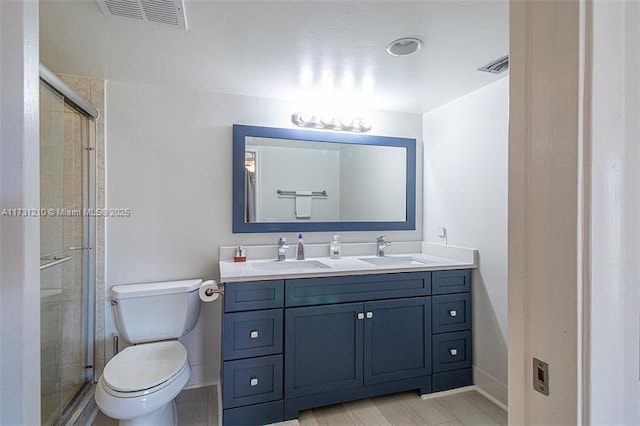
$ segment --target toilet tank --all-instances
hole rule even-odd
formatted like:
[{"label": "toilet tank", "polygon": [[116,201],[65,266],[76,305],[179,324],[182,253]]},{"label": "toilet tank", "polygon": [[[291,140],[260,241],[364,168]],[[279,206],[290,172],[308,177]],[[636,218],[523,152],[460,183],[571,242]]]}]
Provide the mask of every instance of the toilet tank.
[{"label": "toilet tank", "polygon": [[200,308],[200,301],[198,292],[202,279],[185,280],[121,285],[113,286],[111,290],[111,299],[117,328],[122,338],[132,344],[171,339],[175,339],[186,334],[193,329],[198,319]]}]

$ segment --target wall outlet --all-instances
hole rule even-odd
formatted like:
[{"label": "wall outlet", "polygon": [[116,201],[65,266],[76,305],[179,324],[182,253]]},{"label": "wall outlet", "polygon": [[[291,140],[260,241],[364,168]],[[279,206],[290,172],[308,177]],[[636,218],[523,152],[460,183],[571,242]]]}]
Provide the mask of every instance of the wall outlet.
[{"label": "wall outlet", "polygon": [[446,245],[447,243],[447,231],[445,226],[438,226],[436,230],[436,236],[439,242]]},{"label": "wall outlet", "polygon": [[549,364],[536,358],[533,358],[533,386],[535,390],[547,396],[549,395]]}]

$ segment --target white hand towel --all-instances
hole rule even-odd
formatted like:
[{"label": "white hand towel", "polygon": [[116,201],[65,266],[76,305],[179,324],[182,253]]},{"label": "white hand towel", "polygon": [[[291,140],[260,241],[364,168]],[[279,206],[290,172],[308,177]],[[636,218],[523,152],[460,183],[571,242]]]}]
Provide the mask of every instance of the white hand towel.
[{"label": "white hand towel", "polygon": [[312,212],[312,191],[296,191],[295,202],[295,210],[296,218],[311,218]]}]

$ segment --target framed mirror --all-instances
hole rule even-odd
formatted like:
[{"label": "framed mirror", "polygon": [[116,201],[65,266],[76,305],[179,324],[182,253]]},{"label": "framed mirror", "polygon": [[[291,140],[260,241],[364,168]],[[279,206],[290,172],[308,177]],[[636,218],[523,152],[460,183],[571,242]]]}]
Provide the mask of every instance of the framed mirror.
[{"label": "framed mirror", "polygon": [[390,230],[415,230],[416,139],[386,137],[334,132],[233,125],[233,233],[241,233]]}]

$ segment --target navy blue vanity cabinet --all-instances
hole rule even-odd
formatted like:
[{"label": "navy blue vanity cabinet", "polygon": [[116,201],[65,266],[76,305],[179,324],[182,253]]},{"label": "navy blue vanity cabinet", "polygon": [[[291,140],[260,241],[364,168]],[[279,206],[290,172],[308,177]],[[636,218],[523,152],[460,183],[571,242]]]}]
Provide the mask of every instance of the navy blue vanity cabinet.
[{"label": "navy blue vanity cabinet", "polygon": [[472,363],[472,342],[471,331],[472,325],[471,292],[471,270],[453,270],[451,271],[437,271],[433,273],[433,288],[432,307],[433,329],[432,343],[433,359],[433,384],[432,388],[434,392],[452,389],[473,384]]},{"label": "navy blue vanity cabinet", "polygon": [[472,384],[471,297],[471,270],[438,271],[307,278],[226,284],[223,323],[223,345],[222,388],[224,425],[252,425],[272,423],[297,418],[301,410],[402,391],[417,390],[422,394],[455,388]]},{"label": "navy blue vanity cabinet", "polygon": [[222,332],[222,375],[223,425],[255,425],[279,422],[283,420],[284,411],[283,394],[283,324],[284,280],[229,283],[225,285],[224,310]]}]

